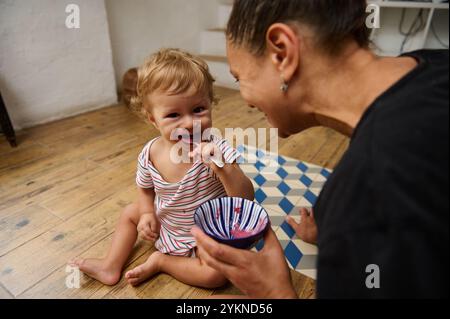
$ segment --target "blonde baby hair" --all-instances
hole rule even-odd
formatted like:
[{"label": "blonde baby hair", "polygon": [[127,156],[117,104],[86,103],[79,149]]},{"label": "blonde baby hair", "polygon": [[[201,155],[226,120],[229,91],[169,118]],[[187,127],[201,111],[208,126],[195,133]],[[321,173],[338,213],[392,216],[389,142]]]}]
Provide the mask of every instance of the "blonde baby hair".
[{"label": "blonde baby hair", "polygon": [[184,93],[192,87],[196,88],[196,92],[203,92],[208,95],[211,103],[216,103],[213,88],[214,79],[210,73],[208,66],[203,60],[187,52],[177,49],[167,48],[169,49],[162,49],[150,56],[138,70],[138,74],[136,95],[131,98],[130,106],[133,111],[146,118],[151,108],[146,97],[153,92],[162,92],[175,95]]}]

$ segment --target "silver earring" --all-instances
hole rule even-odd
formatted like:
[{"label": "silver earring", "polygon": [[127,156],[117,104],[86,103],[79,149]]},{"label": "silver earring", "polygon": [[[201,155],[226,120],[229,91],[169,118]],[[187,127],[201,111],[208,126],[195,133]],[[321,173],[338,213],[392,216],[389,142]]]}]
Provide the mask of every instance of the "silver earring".
[{"label": "silver earring", "polygon": [[285,93],[286,92],[287,92],[289,88],[289,84],[285,81],[283,76],[281,77],[282,83],[280,87],[280,90]]}]

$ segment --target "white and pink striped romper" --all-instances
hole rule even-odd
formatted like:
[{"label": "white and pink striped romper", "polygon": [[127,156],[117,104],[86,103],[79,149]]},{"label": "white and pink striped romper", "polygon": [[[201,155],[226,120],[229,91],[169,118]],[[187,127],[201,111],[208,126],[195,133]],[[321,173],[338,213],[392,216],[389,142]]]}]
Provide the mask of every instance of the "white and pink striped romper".
[{"label": "white and pink striped romper", "polygon": [[[194,237],[190,233],[191,229],[194,224],[194,213],[197,207],[209,200],[227,195],[222,184],[209,167],[200,161],[195,162],[180,182],[176,183],[169,183],[164,180],[158,171],[153,165],[149,156],[151,145],[160,137],[157,137],[146,144],[139,156],[137,169],[136,180],[138,187],[145,188],[154,188],[155,194],[155,204],[156,212],[161,224],[160,236],[154,245],[160,252],[172,255],[183,256],[191,256],[196,244]],[[215,139],[214,141],[222,152],[225,163],[232,163],[239,157],[239,153],[229,145],[226,139]]]}]

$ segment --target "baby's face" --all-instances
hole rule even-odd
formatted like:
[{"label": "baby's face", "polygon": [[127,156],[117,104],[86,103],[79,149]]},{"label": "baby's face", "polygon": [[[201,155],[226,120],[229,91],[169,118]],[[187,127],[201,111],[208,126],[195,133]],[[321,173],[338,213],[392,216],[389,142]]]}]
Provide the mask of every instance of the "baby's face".
[{"label": "baby's face", "polygon": [[201,92],[197,92],[192,88],[184,93],[176,95],[171,95],[167,93],[157,92],[152,94],[147,97],[151,105],[151,113],[149,119],[159,130],[163,138],[175,144],[182,138],[175,140],[171,140],[171,135],[179,132],[185,130],[189,132],[191,144],[194,131],[194,120],[196,125],[201,124],[201,133],[212,126],[211,109],[211,102],[207,94]]}]

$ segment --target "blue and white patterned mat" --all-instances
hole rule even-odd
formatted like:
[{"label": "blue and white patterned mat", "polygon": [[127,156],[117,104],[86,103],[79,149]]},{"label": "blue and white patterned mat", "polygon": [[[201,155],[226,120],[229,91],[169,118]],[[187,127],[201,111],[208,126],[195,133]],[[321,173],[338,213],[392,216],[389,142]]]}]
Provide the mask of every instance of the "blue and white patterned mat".
[{"label": "blue and white patterned mat", "polygon": [[[238,146],[238,151],[243,155],[239,162],[244,173],[251,179],[255,189],[255,200],[266,209],[270,217],[273,228],[284,250],[287,261],[291,268],[316,280],[316,262],[318,250],[316,246],[308,244],[299,239],[292,228],[285,220],[288,215],[292,215],[298,223],[300,207],[312,207],[316,200],[324,184],[331,173],[331,170],[312,164],[299,161],[288,157],[275,155],[269,152],[246,146]],[[262,242],[255,247],[258,251],[262,248]]]}]

